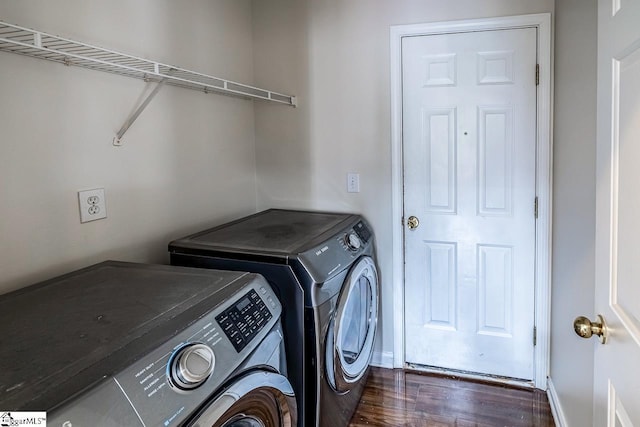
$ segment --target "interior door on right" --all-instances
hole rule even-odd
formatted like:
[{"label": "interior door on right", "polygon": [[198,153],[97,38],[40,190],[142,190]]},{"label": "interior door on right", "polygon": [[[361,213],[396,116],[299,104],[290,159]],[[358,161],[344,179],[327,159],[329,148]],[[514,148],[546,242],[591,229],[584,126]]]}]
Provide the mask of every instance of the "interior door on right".
[{"label": "interior door on right", "polygon": [[536,86],[537,32],[535,28],[514,29],[405,37],[402,42],[404,217],[415,216],[420,220],[416,228],[405,227],[405,321],[406,363],[444,368],[530,380],[533,376],[534,338],[536,149]]},{"label": "interior door on right", "polygon": [[640,426],[640,253],[638,246],[640,239],[640,0],[600,0],[598,15],[598,68],[596,230],[596,288],[594,313],[581,313],[593,320],[596,314],[602,314],[609,325],[608,343],[602,345],[595,339],[594,408],[594,426],[625,427]]}]

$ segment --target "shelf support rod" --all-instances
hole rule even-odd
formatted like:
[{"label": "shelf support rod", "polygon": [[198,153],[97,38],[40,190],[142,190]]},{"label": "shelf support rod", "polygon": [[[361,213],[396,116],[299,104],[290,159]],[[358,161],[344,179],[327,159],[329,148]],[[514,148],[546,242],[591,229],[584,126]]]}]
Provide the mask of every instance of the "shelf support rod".
[{"label": "shelf support rod", "polygon": [[121,140],[124,135],[146,107],[156,95],[168,79],[164,78],[158,82],[156,86],[153,90],[142,103],[127,119],[121,128],[117,133],[113,140],[113,146],[121,146],[122,142]]}]

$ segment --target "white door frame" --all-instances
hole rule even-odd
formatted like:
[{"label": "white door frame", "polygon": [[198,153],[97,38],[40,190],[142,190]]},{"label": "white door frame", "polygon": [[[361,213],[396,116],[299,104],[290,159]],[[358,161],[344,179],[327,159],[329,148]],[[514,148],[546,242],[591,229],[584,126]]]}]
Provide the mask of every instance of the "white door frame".
[{"label": "white door frame", "polygon": [[524,28],[536,28],[538,33],[538,44],[539,83],[537,90],[536,194],[538,198],[538,217],[536,225],[535,304],[535,319],[537,330],[537,344],[534,348],[534,387],[547,390],[550,336],[551,218],[552,186],[552,120],[551,13],[480,19],[391,26],[390,31],[392,174],[392,214],[393,246],[392,273],[394,324],[393,367],[405,368],[404,282],[403,170],[402,131],[402,68],[401,43],[403,37],[489,30]]}]

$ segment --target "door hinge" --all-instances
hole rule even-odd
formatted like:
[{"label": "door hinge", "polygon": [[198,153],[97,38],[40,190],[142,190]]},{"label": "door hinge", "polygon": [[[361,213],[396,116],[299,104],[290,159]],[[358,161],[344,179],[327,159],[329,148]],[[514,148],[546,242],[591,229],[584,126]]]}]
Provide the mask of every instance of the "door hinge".
[{"label": "door hinge", "polygon": [[533,345],[536,346],[537,344],[537,328],[535,325],[533,328]]},{"label": "door hinge", "polygon": [[537,220],[538,217],[538,208],[539,204],[538,201],[538,197],[536,196],[534,200],[534,215]]},{"label": "door hinge", "polygon": [[536,64],[535,75],[535,83],[537,87],[539,85],[540,69],[539,64]]}]

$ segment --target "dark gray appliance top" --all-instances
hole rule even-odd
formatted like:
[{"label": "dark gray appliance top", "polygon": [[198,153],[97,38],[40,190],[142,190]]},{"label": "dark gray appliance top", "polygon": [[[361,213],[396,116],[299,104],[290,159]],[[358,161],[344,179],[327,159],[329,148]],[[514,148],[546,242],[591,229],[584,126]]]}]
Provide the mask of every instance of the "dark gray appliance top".
[{"label": "dark gray appliance top", "polygon": [[125,368],[207,313],[236,288],[254,279],[255,275],[245,273],[107,261],[51,280],[0,296],[0,331],[2,338],[0,349],[0,408],[8,410],[51,410],[70,398]]},{"label": "dark gray appliance top", "polygon": [[199,249],[208,255],[215,254],[215,249],[225,253],[233,252],[247,254],[270,255],[284,257],[298,254],[332,237],[335,230],[357,217],[351,214],[271,209],[174,241],[169,244],[169,251],[179,251],[183,248],[192,249],[195,254]]}]

